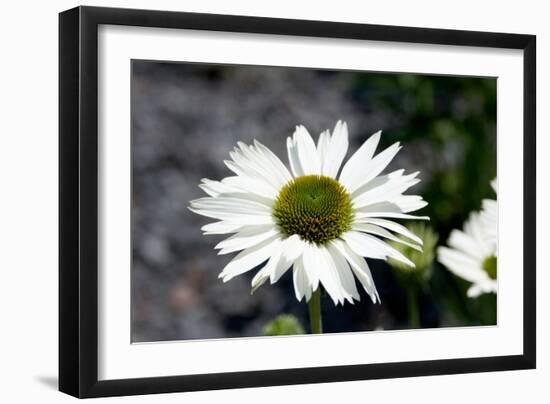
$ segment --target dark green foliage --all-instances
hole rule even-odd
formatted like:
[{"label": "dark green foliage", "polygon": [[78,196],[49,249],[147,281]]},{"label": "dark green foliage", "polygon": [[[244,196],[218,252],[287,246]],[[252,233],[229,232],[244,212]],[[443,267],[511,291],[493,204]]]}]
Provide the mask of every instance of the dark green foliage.
[{"label": "dark green foliage", "polygon": [[[421,183],[410,192],[420,193],[430,203],[421,213],[431,217],[430,224],[440,236],[439,244],[444,245],[451,230],[462,226],[471,211],[480,210],[482,198],[496,198],[489,184],[496,175],[496,114],[497,80],[492,78],[437,76],[406,74],[397,75],[383,74],[358,74],[353,78],[352,95],[362,106],[365,113],[374,116],[384,116],[389,125],[378,129],[384,129],[382,140],[386,146],[398,140],[403,143],[409,158],[420,172]],[[435,262],[431,279],[422,292],[423,298],[439,312],[439,324],[496,324],[496,298],[495,294],[483,295],[476,299],[468,298],[466,292],[471,284],[451,274],[439,263]]]}]

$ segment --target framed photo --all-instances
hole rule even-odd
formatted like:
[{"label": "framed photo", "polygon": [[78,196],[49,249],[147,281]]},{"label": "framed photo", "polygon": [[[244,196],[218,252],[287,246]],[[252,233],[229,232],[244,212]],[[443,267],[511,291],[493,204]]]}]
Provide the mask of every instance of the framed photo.
[{"label": "framed photo", "polygon": [[80,7],[60,13],[60,332],[59,389],[79,398],[535,368],[535,36],[527,35],[156,11]]}]

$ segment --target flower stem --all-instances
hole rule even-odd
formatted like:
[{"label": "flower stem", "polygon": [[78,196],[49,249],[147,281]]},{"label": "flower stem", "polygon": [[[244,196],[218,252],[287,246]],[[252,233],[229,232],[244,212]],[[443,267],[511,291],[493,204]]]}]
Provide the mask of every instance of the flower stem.
[{"label": "flower stem", "polygon": [[409,287],[407,292],[408,296],[409,324],[410,328],[418,328],[420,323],[419,318],[418,301],[417,290],[413,287]]},{"label": "flower stem", "polygon": [[319,286],[313,293],[308,303],[311,331],[312,334],[320,334],[323,332],[322,327],[321,304],[321,286]]}]

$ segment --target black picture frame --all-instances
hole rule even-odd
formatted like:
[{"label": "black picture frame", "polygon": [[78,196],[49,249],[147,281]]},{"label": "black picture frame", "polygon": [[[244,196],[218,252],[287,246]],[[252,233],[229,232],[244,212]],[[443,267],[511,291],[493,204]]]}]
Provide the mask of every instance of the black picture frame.
[{"label": "black picture frame", "polygon": [[[59,14],[59,286],[59,390],[79,398],[298,384],[479,372],[535,368],[536,364],[536,187],[536,141],[535,132],[536,108],[536,36],[526,35],[298,20],[143,10],[87,7],[77,7]],[[523,51],[524,67],[523,112],[524,116],[523,195],[524,206],[523,263],[523,351],[522,355],[325,367],[305,368],[99,381],[98,376],[98,159],[98,54],[98,28],[100,24],[302,36],[449,45],[518,49]]]}]

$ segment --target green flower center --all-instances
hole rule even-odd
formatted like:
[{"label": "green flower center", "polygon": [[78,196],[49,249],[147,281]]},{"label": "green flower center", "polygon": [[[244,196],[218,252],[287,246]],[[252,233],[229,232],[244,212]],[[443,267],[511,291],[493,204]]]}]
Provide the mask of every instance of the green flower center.
[{"label": "green flower center", "polygon": [[285,185],[281,190],[275,202],[272,212],[277,224],[283,233],[289,236],[297,234],[304,240],[318,244],[323,244],[338,237],[343,233],[351,229],[351,225],[353,218],[352,202],[348,193],[340,183],[330,177],[314,175],[309,175],[296,178]]},{"label": "green flower center", "polygon": [[497,278],[497,257],[495,256],[490,256],[483,261],[482,267],[492,280]]}]

